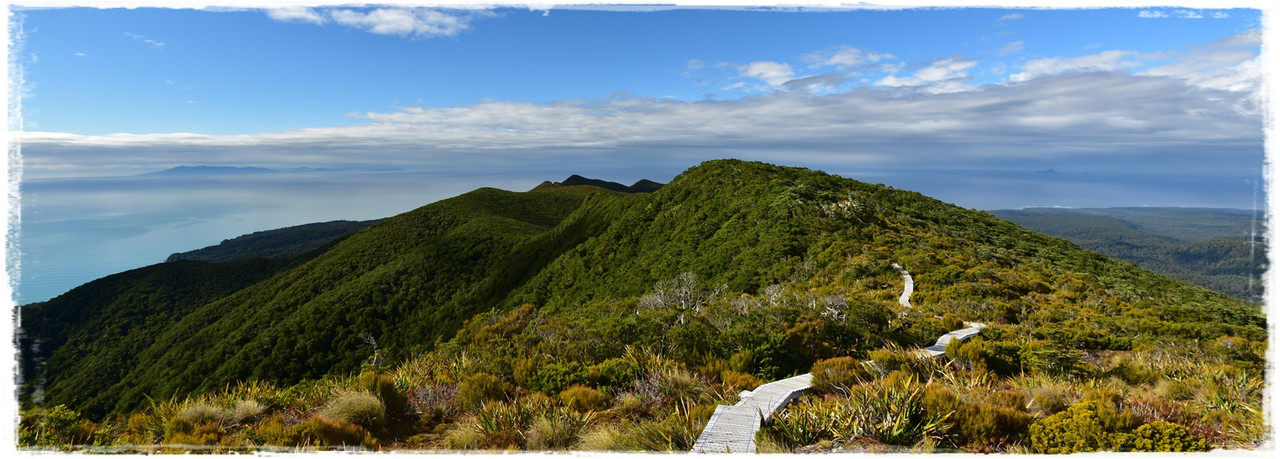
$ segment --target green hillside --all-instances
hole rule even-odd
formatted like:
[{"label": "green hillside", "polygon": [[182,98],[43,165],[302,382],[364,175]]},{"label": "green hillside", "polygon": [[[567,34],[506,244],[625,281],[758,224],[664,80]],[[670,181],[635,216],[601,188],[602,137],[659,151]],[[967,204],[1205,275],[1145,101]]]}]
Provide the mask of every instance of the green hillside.
[{"label": "green hillside", "polygon": [[[176,299],[142,296],[133,277],[104,278],[49,302],[24,307],[22,349],[36,349],[31,337],[61,336],[67,330],[103,329],[104,317],[150,317],[151,311],[172,308],[159,324],[93,336],[21,356],[27,375],[22,406],[64,406],[109,425],[158,416],[164,429],[127,427],[135,439],[307,445],[316,426],[306,417],[359,386],[380,395],[386,418],[357,428],[359,443],[455,448],[557,447],[524,434],[540,413],[559,413],[591,390],[600,425],[634,432],[609,449],[681,449],[694,437],[716,403],[731,402],[738,390],[842,358],[874,359],[927,344],[963,321],[985,322],[984,338],[956,353],[956,369],[934,368],[949,375],[979,371],[993,382],[1033,377],[1067,381],[1125,381],[1148,385],[1179,371],[1158,361],[1208,365],[1260,379],[1266,341],[1265,318],[1258,306],[1166,278],[979,212],[960,208],[915,193],[796,168],[724,159],[693,167],[653,193],[629,194],[581,185],[541,187],[527,193],[481,189],[379,221],[290,266],[280,265],[222,289],[210,284]],[[251,421],[212,421],[179,413],[204,402],[236,407],[248,396],[261,406]],[[176,262],[147,269],[175,288],[197,281]],[[911,310],[897,304],[902,283],[895,261],[916,276]],[[956,436],[953,447],[986,448],[988,439]],[[524,410],[505,431],[492,424],[513,411]],[[1215,439],[1219,445],[1252,441],[1253,433]],[[381,373],[394,380],[395,397],[377,386]],[[108,341],[132,342],[127,358]],[[1066,408],[1055,406],[1021,416],[1046,416]],[[1005,439],[1026,434],[1026,424]],[[1240,399],[1253,407],[1254,394]]]},{"label": "green hillside", "polygon": [[356,222],[350,221],[331,221],[333,222],[314,223],[253,233],[226,240],[217,245],[191,251],[172,254],[165,261],[170,262],[184,260],[218,262],[234,261],[258,258],[286,258],[311,252],[343,237],[370,225],[373,221]]},{"label": "green hillside", "polygon": [[1085,248],[1109,256],[1132,262],[1152,271],[1238,298],[1261,303],[1263,291],[1262,275],[1266,268],[1266,241],[1249,239],[1250,233],[1263,234],[1255,225],[1261,222],[1251,212],[1225,209],[1141,208],[1079,209],[1034,208],[1030,209],[991,211],[994,215],[1011,221],[1029,229],[1069,240]]}]

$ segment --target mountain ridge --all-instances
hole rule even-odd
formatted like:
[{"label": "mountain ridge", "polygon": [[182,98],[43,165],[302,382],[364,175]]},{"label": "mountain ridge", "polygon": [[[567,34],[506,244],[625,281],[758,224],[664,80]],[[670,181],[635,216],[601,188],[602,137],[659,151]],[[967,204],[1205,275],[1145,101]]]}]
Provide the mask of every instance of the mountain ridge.
[{"label": "mountain ridge", "polygon": [[[875,310],[893,307],[893,292],[880,286],[897,275],[887,266],[898,261],[916,273],[921,314],[961,313],[969,320],[1017,323],[1026,313],[1023,297],[1074,303],[1070,298],[1098,298],[1204,327],[1179,331],[1214,336],[1221,331],[1252,336],[1262,320],[1257,309],[1202,289],[1185,286],[976,211],[967,210],[911,192],[809,170],[722,159],[691,168],[652,193],[561,193],[548,189],[514,192],[483,188],[378,221],[286,266],[277,266],[244,288],[221,290],[179,302],[151,297],[147,285],[92,283],[77,289],[83,300],[60,298],[23,308],[21,350],[39,345],[32,338],[58,335],[59,330],[82,330],[78,336],[42,354],[45,367],[24,352],[24,404],[41,390],[46,403],[64,403],[94,416],[128,412],[152,399],[217,390],[234,381],[258,380],[289,384],[357,370],[376,355],[396,363],[441,345],[478,314],[534,305],[550,314],[587,317],[636,303],[661,282],[687,275],[713,290],[759,295],[782,283],[810,283],[814,292],[857,299]],[[132,317],[162,305],[177,310],[168,325],[132,332],[115,327],[139,347],[125,361],[89,331],[111,330],[98,317],[60,319],[89,300],[115,316]],[[1120,346],[1105,339],[1118,324],[1070,322],[1091,331],[1061,337],[1049,326],[1044,335],[1078,346]],[[919,321],[900,325],[892,334],[907,343],[937,337]],[[598,344],[616,352],[623,342],[648,339],[645,327],[611,330],[616,342]],[[670,355],[691,358],[722,346],[708,343],[669,348]],[[866,332],[889,333],[888,323],[865,323]],[[808,361],[799,359],[761,374],[771,374]],[[1131,334],[1156,332],[1127,325]]]}]

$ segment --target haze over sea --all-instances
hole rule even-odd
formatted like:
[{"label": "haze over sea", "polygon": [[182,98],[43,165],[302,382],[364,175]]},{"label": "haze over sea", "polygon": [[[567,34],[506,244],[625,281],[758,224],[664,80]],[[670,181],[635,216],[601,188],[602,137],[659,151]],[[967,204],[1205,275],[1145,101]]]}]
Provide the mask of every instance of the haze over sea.
[{"label": "haze over sea", "polygon": [[[663,182],[706,159],[735,158],[810,168],[918,192],[969,208],[1169,206],[1249,209],[1263,203],[1265,159],[1261,43],[1276,33],[1262,24],[1267,3],[1243,1],[1214,9],[1136,7],[1080,10],[991,8],[809,11],[590,7],[454,9],[408,6],[210,10],[174,9],[14,8],[14,73],[21,104],[21,205],[15,293],[19,304],[45,300],[104,275],[161,262],[171,253],[201,248],[242,234],[311,222],[384,218],[484,186],[520,191],[574,174],[629,184],[642,178]],[[272,168],[276,173],[145,175],[177,166]]]}]

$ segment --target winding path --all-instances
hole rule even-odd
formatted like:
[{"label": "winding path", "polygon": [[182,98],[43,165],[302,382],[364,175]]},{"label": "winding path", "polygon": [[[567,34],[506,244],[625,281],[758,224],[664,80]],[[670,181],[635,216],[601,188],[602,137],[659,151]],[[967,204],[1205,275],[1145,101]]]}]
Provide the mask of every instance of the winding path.
[{"label": "winding path", "polygon": [[[734,405],[718,405],[690,451],[698,453],[755,453],[757,446],[755,440],[756,432],[776,413],[780,411],[810,388],[813,374],[807,373],[797,376],[764,384],[751,391],[742,391],[739,402]],[[935,344],[918,351],[922,356],[933,357],[945,354],[945,347],[954,339],[966,341],[977,335],[985,324],[965,322],[970,327],[942,335]],[[896,262],[890,265],[904,277],[904,288],[898,302],[904,307],[912,308],[909,299],[914,289],[914,282],[910,274]]]},{"label": "winding path", "polygon": [[899,296],[899,304],[906,308],[911,308],[912,306],[909,301],[910,297],[914,290],[914,282],[912,277],[907,270],[906,270],[894,261],[891,266],[900,273],[904,280],[904,286],[903,293]]}]

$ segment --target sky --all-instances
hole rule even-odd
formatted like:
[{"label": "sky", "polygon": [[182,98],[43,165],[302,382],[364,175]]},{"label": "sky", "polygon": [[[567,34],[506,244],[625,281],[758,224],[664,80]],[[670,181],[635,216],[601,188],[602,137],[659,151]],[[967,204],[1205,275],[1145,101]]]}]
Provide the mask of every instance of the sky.
[{"label": "sky", "polygon": [[[909,189],[969,208],[1172,206],[1248,208],[1265,205],[1265,131],[1264,2],[1241,1],[1173,7],[1139,6],[1070,9],[1024,2],[1022,7],[727,8],[604,6],[445,8],[418,5],[222,7],[212,9],[11,7],[10,88],[20,106],[11,109],[10,134],[21,146],[21,161],[9,169],[20,185],[9,259],[19,304],[45,300],[87,281],[246,233],[315,221],[378,219],[484,186],[520,191],[576,174],[629,184],[643,178],[664,182],[705,160],[730,157],[817,169],[854,179]],[[180,166],[268,167],[277,173],[179,177],[145,174]]]}]

